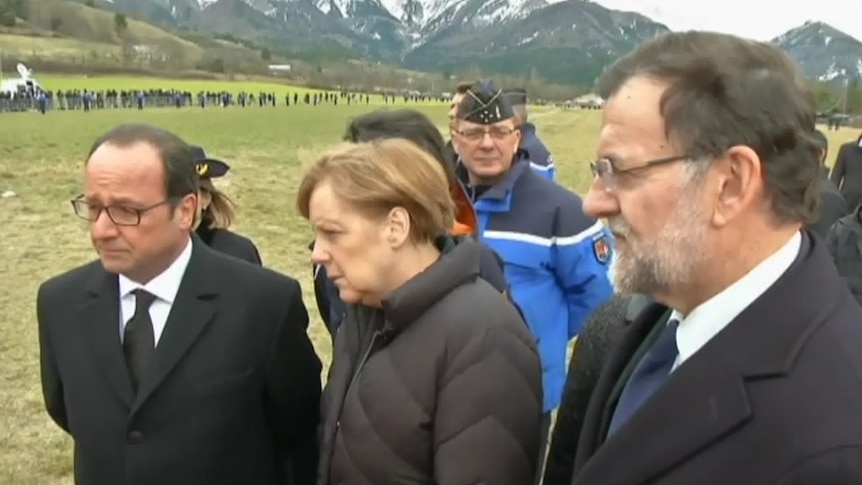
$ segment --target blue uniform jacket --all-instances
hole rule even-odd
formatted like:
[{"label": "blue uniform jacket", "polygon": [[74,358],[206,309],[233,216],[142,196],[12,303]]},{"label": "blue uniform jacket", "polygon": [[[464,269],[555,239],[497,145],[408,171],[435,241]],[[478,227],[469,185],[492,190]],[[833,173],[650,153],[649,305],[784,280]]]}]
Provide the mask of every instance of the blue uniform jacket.
[{"label": "blue uniform jacket", "polygon": [[521,138],[519,148],[527,153],[532,168],[538,173],[551,180],[555,180],[555,165],[548,149],[536,134],[536,127],[531,123],[523,123],[520,128],[521,134]]},{"label": "blue uniform jacket", "polygon": [[[547,413],[559,405],[566,377],[567,343],[578,334],[589,313],[614,294],[608,276],[608,267],[612,255],[610,234],[601,222],[589,218],[582,212],[582,201],[577,195],[531,170],[525,154],[513,165],[505,179],[482,194],[475,202],[482,240],[504,260],[506,277],[513,298],[522,311],[537,341],[543,365],[544,408]],[[459,177],[466,181],[466,169],[459,165]]]}]

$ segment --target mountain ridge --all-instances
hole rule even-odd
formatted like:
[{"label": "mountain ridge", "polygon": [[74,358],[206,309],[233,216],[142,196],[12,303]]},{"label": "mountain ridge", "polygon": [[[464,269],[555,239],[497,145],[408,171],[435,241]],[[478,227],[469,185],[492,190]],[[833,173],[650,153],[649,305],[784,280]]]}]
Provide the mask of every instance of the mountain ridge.
[{"label": "mountain ridge", "polygon": [[[245,38],[263,44],[294,49],[324,48],[343,51],[345,55],[430,72],[449,73],[475,68],[487,73],[541,78],[559,84],[591,84],[607,65],[638,45],[670,30],[667,26],[639,13],[612,10],[588,0],[96,0],[109,9],[137,14],[159,23]],[[807,76],[825,82],[845,82],[862,77],[862,42],[822,22],[809,21],[771,40],[798,62]]]}]

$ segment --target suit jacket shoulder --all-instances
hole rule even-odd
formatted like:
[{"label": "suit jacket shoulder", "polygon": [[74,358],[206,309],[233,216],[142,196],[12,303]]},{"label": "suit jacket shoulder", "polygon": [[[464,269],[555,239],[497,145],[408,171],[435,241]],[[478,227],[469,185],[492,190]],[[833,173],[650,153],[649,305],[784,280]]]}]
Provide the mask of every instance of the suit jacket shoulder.
[{"label": "suit jacket shoulder", "polygon": [[92,279],[100,273],[104,273],[103,266],[99,260],[95,260],[72,269],[48,279],[41,284],[38,291],[39,299],[44,298],[53,300],[58,299],[64,300],[68,298],[74,300],[77,294],[84,289]]},{"label": "suit jacket shoulder", "polygon": [[257,248],[251,239],[226,229],[211,229],[208,244],[211,249],[233,256],[242,260],[257,264],[261,264],[261,259]]},{"label": "suit jacket shoulder", "polygon": [[219,280],[229,287],[230,293],[251,294],[284,294],[285,290],[299,289],[300,282],[294,278],[261,266],[248,264],[248,262],[222,252],[201,245],[193,249],[207,251],[215,270],[225,275]]}]

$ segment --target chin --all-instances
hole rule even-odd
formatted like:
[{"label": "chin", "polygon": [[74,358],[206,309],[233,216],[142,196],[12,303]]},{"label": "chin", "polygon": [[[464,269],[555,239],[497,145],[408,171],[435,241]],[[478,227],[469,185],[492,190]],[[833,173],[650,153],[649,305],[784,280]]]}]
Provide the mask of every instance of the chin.
[{"label": "chin", "polygon": [[505,170],[500,166],[495,164],[496,165],[482,166],[478,167],[476,171],[477,174],[482,177],[491,178],[497,177],[504,173]]},{"label": "chin", "polygon": [[348,289],[340,289],[339,293],[339,297],[344,303],[353,305],[362,303],[363,298],[364,294]]},{"label": "chin", "polygon": [[125,274],[128,272],[129,266],[125,261],[120,261],[114,258],[107,258],[103,256],[100,258],[104,269],[106,272],[116,274]]}]

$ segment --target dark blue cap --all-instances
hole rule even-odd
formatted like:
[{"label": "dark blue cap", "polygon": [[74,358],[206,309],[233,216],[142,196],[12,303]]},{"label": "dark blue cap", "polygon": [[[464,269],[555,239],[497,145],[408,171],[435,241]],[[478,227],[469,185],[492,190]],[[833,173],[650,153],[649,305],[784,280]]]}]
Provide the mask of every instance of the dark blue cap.
[{"label": "dark blue cap", "polygon": [[514,114],[509,101],[502,91],[490,80],[479,80],[470,87],[458,107],[457,118],[474,123],[488,125],[512,118]]}]

